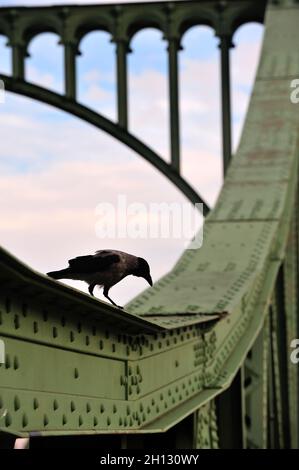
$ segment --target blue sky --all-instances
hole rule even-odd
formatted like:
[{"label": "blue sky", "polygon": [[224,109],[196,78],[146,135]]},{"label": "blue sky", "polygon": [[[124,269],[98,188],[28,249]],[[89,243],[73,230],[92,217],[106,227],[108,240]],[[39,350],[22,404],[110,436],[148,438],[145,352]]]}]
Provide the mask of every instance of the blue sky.
[{"label": "blue sky", "polygon": [[[117,192],[127,194],[131,201],[184,201],[183,196],[170,183],[132,152],[110,137],[73,117],[45,105],[7,93],[5,105],[0,105],[0,166],[1,170],[0,185],[4,198],[0,203],[0,210],[5,221],[1,244],[21,259],[42,272],[64,266],[65,259],[102,248],[104,242],[96,238],[94,231],[94,209],[100,201],[115,201]],[[180,54],[180,94],[182,110],[182,152],[184,176],[198,189],[210,203],[214,203],[221,185],[221,166],[219,57],[218,40],[210,29],[196,27],[187,32],[182,39],[183,50]],[[129,80],[130,130],[159,152],[164,159],[169,159],[167,91],[167,67],[166,44],[159,31],[150,29],[137,34],[131,43],[133,53],[129,55]],[[78,59],[78,100],[115,120],[115,67],[114,46],[107,33],[95,32],[85,36],[80,45],[81,55]],[[262,36],[262,26],[249,25],[239,30],[234,39],[237,47],[232,50],[233,118],[234,141],[236,146],[249,98]],[[30,57],[26,64],[26,75],[28,80],[61,92],[63,55],[56,36],[52,34],[42,34],[29,44]],[[182,251],[180,243],[151,242],[109,241],[109,246],[143,254],[151,260],[154,280],[168,270]],[[121,300],[125,301],[144,287],[142,283],[124,282],[124,286],[114,287]],[[5,45],[6,39],[0,36],[0,71],[10,74],[10,52]],[[47,5],[47,2],[20,2],[2,1],[0,5]],[[77,3],[51,1],[50,3]]]}]

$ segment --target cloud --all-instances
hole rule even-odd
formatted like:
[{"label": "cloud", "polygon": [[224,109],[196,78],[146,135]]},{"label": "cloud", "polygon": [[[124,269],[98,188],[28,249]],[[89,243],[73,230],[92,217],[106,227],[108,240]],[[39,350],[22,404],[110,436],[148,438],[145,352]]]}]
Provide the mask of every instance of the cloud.
[{"label": "cloud", "polygon": [[[120,143],[89,125],[45,105],[34,103],[27,99],[8,94],[5,107],[1,108],[0,123],[1,154],[0,167],[0,191],[6,196],[0,200],[3,246],[30,265],[42,272],[63,267],[67,259],[103,248],[117,248],[144,256],[151,264],[155,280],[170,268],[183,250],[182,242],[177,240],[99,240],[95,233],[96,214],[95,207],[101,202],[116,202],[118,194],[126,194],[129,202],[187,202],[179,191],[150,165]],[[182,59],[182,66],[180,95],[182,108],[182,167],[184,175],[211,204],[215,202],[221,185],[220,132],[220,105],[219,64],[212,60],[197,61],[189,57]],[[167,81],[162,71],[144,68],[131,73],[129,81],[130,93],[130,127],[133,133],[145,141],[168,160],[169,156],[168,130]],[[248,101],[248,92],[257,48],[253,49],[246,43],[241,45],[232,72],[235,85],[234,94],[235,133],[240,132],[241,120]],[[90,102],[107,114],[115,112],[115,100],[112,92],[107,91],[102,82],[103,75],[92,69],[84,76],[85,84],[83,99]],[[113,289],[113,296],[119,303],[124,302],[144,288],[145,284],[139,279],[127,279]],[[56,75],[31,69],[31,75],[46,86],[55,85]]]}]

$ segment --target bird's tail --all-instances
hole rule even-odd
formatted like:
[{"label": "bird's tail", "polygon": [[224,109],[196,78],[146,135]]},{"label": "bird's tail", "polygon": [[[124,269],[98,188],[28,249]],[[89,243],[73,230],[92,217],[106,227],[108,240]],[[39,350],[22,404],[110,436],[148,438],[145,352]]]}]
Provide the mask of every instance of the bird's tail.
[{"label": "bird's tail", "polygon": [[57,271],[49,272],[48,271],[47,275],[52,278],[55,279],[67,279],[70,273],[70,269],[68,268]]}]

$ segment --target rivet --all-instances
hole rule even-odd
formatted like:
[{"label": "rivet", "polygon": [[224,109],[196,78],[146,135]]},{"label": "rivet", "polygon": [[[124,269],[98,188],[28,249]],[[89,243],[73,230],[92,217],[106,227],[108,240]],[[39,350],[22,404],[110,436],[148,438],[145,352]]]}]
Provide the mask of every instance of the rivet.
[{"label": "rivet", "polygon": [[20,316],[16,315],[14,317],[14,323],[15,329],[18,329],[20,326],[19,317]]},{"label": "rivet", "polygon": [[14,407],[15,411],[19,410],[20,408],[20,400],[18,396],[15,396],[14,401]]},{"label": "rivet", "polygon": [[19,361],[16,355],[14,358],[14,370],[17,370],[19,367]]},{"label": "rivet", "polygon": [[22,426],[25,427],[28,425],[28,419],[26,414],[23,414],[22,421]]},{"label": "rivet", "polygon": [[11,367],[10,357],[7,353],[6,355],[5,362],[5,368],[7,369]]},{"label": "rivet", "polygon": [[38,332],[38,324],[35,320],[33,323],[33,330],[35,334]]},{"label": "rivet", "polygon": [[9,413],[7,413],[5,417],[5,426],[7,427],[11,425],[12,424],[12,420],[11,417]]}]

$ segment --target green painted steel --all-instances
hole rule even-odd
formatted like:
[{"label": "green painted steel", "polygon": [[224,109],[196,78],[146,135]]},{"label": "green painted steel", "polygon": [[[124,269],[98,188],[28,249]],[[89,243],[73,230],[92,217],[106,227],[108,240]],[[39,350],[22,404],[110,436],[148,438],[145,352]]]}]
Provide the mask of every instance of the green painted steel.
[{"label": "green painted steel", "polygon": [[[290,100],[290,81],[299,76],[299,65],[295,45],[299,39],[299,4],[286,0],[269,4],[266,14],[264,43],[256,79],[239,147],[227,170],[223,188],[215,208],[205,220],[203,248],[196,250],[186,250],[174,268],[151,288],[138,296],[122,311],[36,273],[1,249],[0,256],[0,336],[5,340],[6,360],[0,368],[0,431],[17,435],[48,436],[95,434],[111,434],[111,440],[126,435],[121,445],[129,447],[137,442],[145,447],[157,433],[160,442],[172,442],[175,447],[190,446],[197,448],[242,447],[256,448],[275,447],[298,447],[298,370],[289,360],[289,342],[298,334],[298,229],[297,225],[298,145],[299,110]],[[36,30],[28,25],[29,18],[36,17],[41,25],[50,20],[54,30],[60,27],[58,12],[64,12],[67,30],[83,34],[78,25],[84,16],[91,29],[97,26],[88,14],[101,7],[101,21],[111,22],[111,11],[116,12],[118,32],[128,38],[141,27],[157,24],[163,29],[163,19],[172,17],[171,25],[179,25],[180,34],[191,25],[199,21],[213,24],[213,17],[218,21],[218,36],[225,33],[225,24],[233,32],[241,22],[256,18],[262,2],[230,1],[227,11],[217,7],[220,2],[177,2],[177,7],[162,3],[117,9],[111,6],[37,9],[15,9],[23,36],[27,38]],[[33,86],[15,78],[23,72],[17,65],[24,43],[11,43],[16,48],[15,77],[7,80],[11,89],[67,109],[66,100],[45,90],[36,92]],[[122,128],[112,130],[117,138],[133,138],[126,130],[126,115],[122,114]],[[89,111],[81,111],[71,98],[68,110],[86,119]],[[72,79],[68,78],[68,97],[74,97]],[[148,16],[139,15],[148,8]],[[2,28],[6,25],[0,13]]]}]

